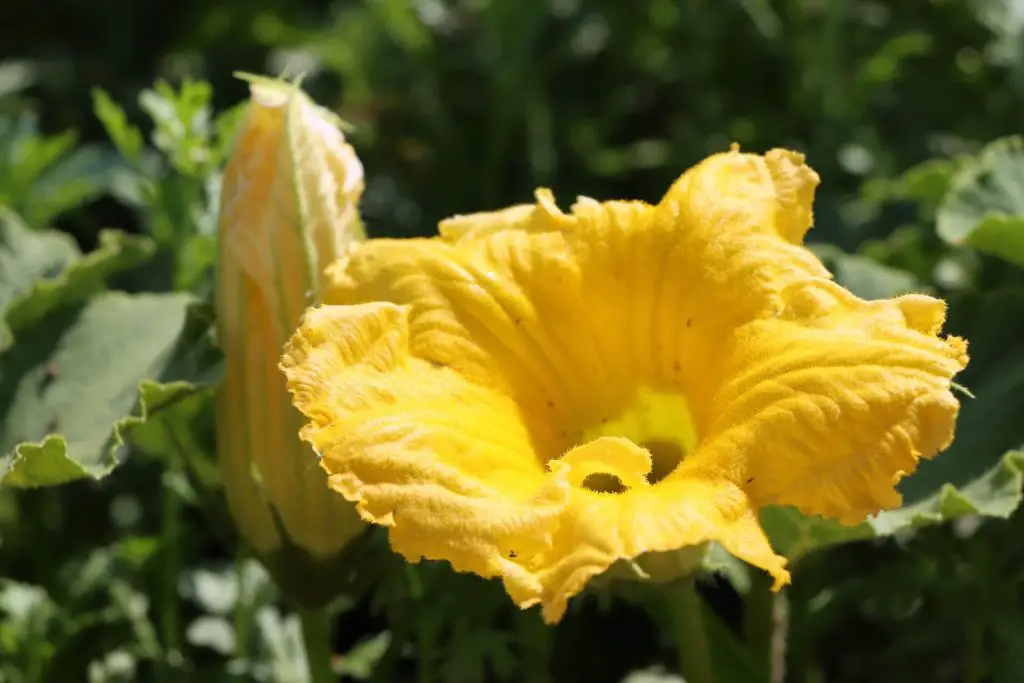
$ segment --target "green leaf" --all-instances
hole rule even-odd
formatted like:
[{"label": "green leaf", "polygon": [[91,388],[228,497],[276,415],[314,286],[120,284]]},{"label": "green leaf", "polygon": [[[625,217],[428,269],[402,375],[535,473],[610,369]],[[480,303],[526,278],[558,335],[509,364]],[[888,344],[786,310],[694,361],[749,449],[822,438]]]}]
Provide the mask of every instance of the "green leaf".
[{"label": "green leaf", "polygon": [[392,638],[390,631],[384,631],[358,642],[340,659],[340,663],[335,668],[335,673],[360,681],[369,680],[379,662],[386,652],[391,642]]},{"label": "green leaf", "polygon": [[99,248],[83,257],[72,239],[66,234],[56,231],[31,231],[14,213],[0,207],[0,323],[0,352],[9,346],[13,335],[33,324],[57,308],[78,304],[105,288],[106,279],[114,273],[144,262],[154,252],[151,240],[111,230],[101,231]]},{"label": "green leaf", "polygon": [[[216,457],[216,444],[213,420],[214,389],[220,373],[222,355],[213,338],[214,314],[212,305],[195,303],[189,306],[184,327],[171,362],[165,371],[165,378],[175,378],[169,381],[142,380],[139,389],[140,404],[147,409],[143,417],[129,418],[122,425],[126,440],[149,456],[163,460],[174,468],[183,467],[200,495],[208,495],[220,486],[220,472]],[[205,505],[211,521],[215,521],[215,505]]]},{"label": "green leaf", "polygon": [[5,312],[14,303],[29,297],[25,296],[39,280],[54,280],[80,257],[80,253],[73,239],[67,234],[55,231],[34,232],[25,225],[18,216],[8,209],[0,207],[0,310]]},{"label": "green leaf", "polygon": [[1021,504],[1024,479],[1024,451],[1010,451],[993,467],[969,484],[960,488],[950,484],[943,485],[937,493],[916,503],[881,513],[868,522],[876,535],[889,535],[910,526],[914,527],[943,522],[969,515],[975,515],[1004,519],[1008,518]]},{"label": "green leaf", "polygon": [[0,360],[0,453],[0,487],[30,487],[61,484],[78,479],[104,477],[117,463],[128,432],[209,385],[215,374],[206,352],[196,353],[197,341],[188,337],[194,330],[185,324],[192,297],[184,293],[131,295],[104,292],[79,309],[60,309],[16,337],[16,342]]},{"label": "green leaf", "polygon": [[209,144],[214,131],[211,106],[212,89],[208,82],[185,79],[178,91],[165,81],[159,79],[152,89],[146,89],[139,96],[139,105],[152,119],[155,126],[152,137],[153,144],[166,155],[172,166],[181,174],[188,177],[199,177],[208,173],[219,160],[212,157]]},{"label": "green leaf", "polygon": [[871,538],[873,537],[872,529],[866,522],[855,526],[845,526],[834,520],[804,514],[792,507],[770,506],[761,510],[760,519],[775,551],[789,559],[791,566],[807,553],[833,545]]},{"label": "green leaf", "polygon": [[867,181],[862,192],[865,200],[872,205],[894,200],[909,200],[919,204],[922,217],[928,218],[932,215],[948,192],[957,172],[970,161],[970,157],[965,156],[953,158],[939,158],[931,159],[911,168],[894,179],[879,179]]},{"label": "green leaf", "polygon": [[39,130],[36,115],[29,110],[16,117],[0,118],[0,203],[18,211],[25,221],[36,228],[45,225],[57,215],[77,207],[102,195],[112,188],[123,163],[117,155],[100,147],[91,145],[77,146],[77,135],[71,130],[52,136],[43,135]]},{"label": "green leaf", "polygon": [[833,545],[867,539],[889,536],[908,529],[947,522],[970,515],[1007,519],[1020,505],[1024,480],[1024,451],[1010,451],[991,469],[962,489],[947,483],[932,495],[917,502],[897,509],[883,512],[856,526],[845,526],[836,521],[805,515],[790,507],[770,507],[762,510],[761,521],[771,540],[774,549],[794,563],[807,553]]},{"label": "green leaf", "polygon": [[123,108],[119,105],[101,88],[93,88],[92,93],[94,114],[99,118],[105,129],[108,136],[120,154],[131,163],[136,164],[140,162],[144,144],[140,131],[129,123]]},{"label": "green leaf", "polygon": [[950,190],[942,201],[937,214],[937,233],[946,242],[953,245],[963,245],[1020,265],[1024,265],[1024,139],[1015,136],[997,140],[986,146],[976,160],[964,166],[955,176]]},{"label": "green leaf", "polygon": [[812,249],[833,273],[838,283],[862,298],[870,300],[888,298],[911,292],[923,293],[929,290],[912,273],[879,263],[869,257],[857,254],[849,254],[831,245],[811,245]]},{"label": "green leaf", "polygon": [[34,226],[49,225],[55,217],[68,212],[100,197],[112,189],[127,168],[124,161],[110,148],[93,145],[75,147],[69,154],[53,164],[38,178],[33,182],[30,196],[22,203],[27,221]]}]

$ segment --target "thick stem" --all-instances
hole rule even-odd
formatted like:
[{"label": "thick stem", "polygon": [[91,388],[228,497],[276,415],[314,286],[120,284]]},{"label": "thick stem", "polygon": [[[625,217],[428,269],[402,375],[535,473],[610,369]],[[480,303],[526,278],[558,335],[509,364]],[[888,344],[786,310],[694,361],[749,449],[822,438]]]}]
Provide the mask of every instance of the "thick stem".
[{"label": "thick stem", "polygon": [[304,609],[299,612],[310,683],[336,683],[337,679],[331,666],[332,654],[330,614],[326,609]]},{"label": "thick stem", "polygon": [[703,606],[693,578],[676,582],[668,588],[668,605],[674,633],[676,650],[680,670],[687,683],[714,683],[714,677],[708,638],[704,625]]}]

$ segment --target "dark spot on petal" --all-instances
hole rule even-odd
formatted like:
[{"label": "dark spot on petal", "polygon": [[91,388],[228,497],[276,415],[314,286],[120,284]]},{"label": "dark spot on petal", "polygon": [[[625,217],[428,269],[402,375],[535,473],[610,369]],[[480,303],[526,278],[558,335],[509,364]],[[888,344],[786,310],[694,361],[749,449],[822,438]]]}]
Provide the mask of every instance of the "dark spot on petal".
[{"label": "dark spot on petal", "polygon": [[691,327],[692,323],[692,319],[688,318],[686,321],[685,325],[687,328]]},{"label": "dark spot on petal", "polygon": [[509,551],[509,553],[508,555],[510,559],[514,559],[517,557],[517,553],[514,551]]},{"label": "dark spot on petal", "polygon": [[752,478],[747,479],[747,484],[750,484],[754,482],[754,477],[750,477]]}]

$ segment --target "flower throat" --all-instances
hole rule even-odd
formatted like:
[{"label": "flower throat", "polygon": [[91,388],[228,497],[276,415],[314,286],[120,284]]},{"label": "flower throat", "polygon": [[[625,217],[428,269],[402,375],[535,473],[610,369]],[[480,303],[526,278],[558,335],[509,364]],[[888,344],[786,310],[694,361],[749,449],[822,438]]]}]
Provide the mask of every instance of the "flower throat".
[{"label": "flower throat", "polygon": [[[697,445],[698,438],[695,425],[686,399],[681,394],[641,388],[634,399],[620,415],[584,432],[582,436],[583,443],[602,437],[620,437],[628,439],[650,453],[653,466],[647,476],[648,483],[655,484],[668,476]],[[611,473],[595,472],[585,478],[582,485],[589,490],[602,493],[622,493],[628,489],[617,476]]]}]

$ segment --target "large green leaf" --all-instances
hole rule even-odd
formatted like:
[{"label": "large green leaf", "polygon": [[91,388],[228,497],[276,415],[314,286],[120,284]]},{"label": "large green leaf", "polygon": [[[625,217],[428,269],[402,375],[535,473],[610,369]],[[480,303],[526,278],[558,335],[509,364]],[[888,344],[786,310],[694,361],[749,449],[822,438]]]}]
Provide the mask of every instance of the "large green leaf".
[{"label": "large green leaf", "polygon": [[814,549],[844,542],[889,535],[911,527],[948,521],[966,515],[1006,518],[1021,505],[1024,464],[1024,452],[1015,450],[1024,443],[1024,424],[1020,419],[1020,406],[1024,404],[1024,349],[1018,340],[1024,337],[1024,290],[1013,288],[985,294],[963,294],[951,300],[948,330],[969,340],[972,361],[959,379],[977,398],[963,396],[955,443],[933,460],[921,462],[916,473],[900,483],[905,502],[902,508],[882,513],[860,525],[847,527],[830,520],[806,516],[791,508],[768,508],[761,515],[775,548],[793,560]]},{"label": "large green leaf", "polygon": [[[0,454],[0,486],[49,486],[87,477],[100,478],[113,468],[127,428],[147,418],[154,409],[172,404],[194,389],[191,384],[175,378],[176,352],[191,296],[183,293],[130,295],[122,293],[99,294],[80,309],[62,309],[18,336],[0,362]],[[161,385],[147,384],[139,389],[141,380],[160,381]]]},{"label": "large green leaf", "polygon": [[950,484],[943,485],[932,495],[919,501],[894,510],[885,511],[856,526],[844,526],[836,521],[805,515],[791,507],[769,507],[762,511],[761,522],[770,536],[774,549],[794,562],[809,552],[832,545],[866,539],[888,536],[910,528],[947,522],[964,516],[975,515],[1006,519],[1020,506],[1024,481],[1024,451],[1011,451],[989,470],[966,486],[958,488]]},{"label": "large green leaf", "polygon": [[863,190],[864,199],[870,204],[878,204],[893,200],[910,200],[918,205],[921,216],[930,219],[948,191],[956,174],[963,166],[972,160],[968,155],[954,158],[938,158],[930,159],[909,169],[896,178],[884,178],[868,181]]},{"label": "large green leaf", "polygon": [[941,203],[937,215],[937,232],[942,239],[953,245],[964,245],[1024,266],[1024,139],[1015,136],[997,140],[986,146],[977,159],[963,166],[954,177],[951,188]]},{"label": "large green leaf", "polygon": [[153,243],[148,239],[110,230],[101,232],[99,249],[83,256],[72,239],[64,233],[49,230],[35,231],[30,229],[11,211],[0,207],[0,320],[0,352],[10,344],[12,336],[59,307],[77,304],[105,288],[106,280],[111,274],[142,263],[153,253]]},{"label": "large green leaf", "polygon": [[209,336],[210,314],[188,315],[198,309],[191,295],[104,293],[109,275],[140,263],[154,251],[151,241],[108,230],[100,235],[100,248],[83,256],[70,238],[55,231],[31,231],[11,212],[0,209],[0,400],[0,486],[35,486],[59,484],[81,478],[103,476],[115,465],[128,433],[134,429],[147,450],[165,452],[190,447],[181,440],[191,432],[177,427],[172,435],[168,427],[202,412],[215,376],[219,356]]},{"label": "large green leaf", "polygon": [[130,443],[150,456],[159,458],[174,468],[184,467],[202,493],[208,493],[219,486],[219,470],[216,461],[213,406],[214,390],[221,369],[221,354],[213,338],[214,313],[211,305],[190,305],[184,327],[170,365],[166,367],[164,381],[142,380],[139,389],[139,401],[146,415],[131,418],[123,423],[125,437]]}]

